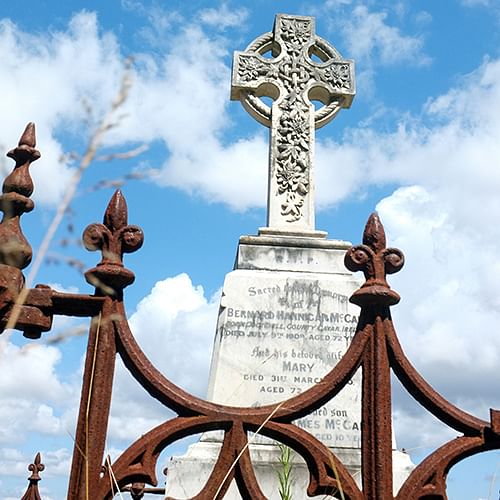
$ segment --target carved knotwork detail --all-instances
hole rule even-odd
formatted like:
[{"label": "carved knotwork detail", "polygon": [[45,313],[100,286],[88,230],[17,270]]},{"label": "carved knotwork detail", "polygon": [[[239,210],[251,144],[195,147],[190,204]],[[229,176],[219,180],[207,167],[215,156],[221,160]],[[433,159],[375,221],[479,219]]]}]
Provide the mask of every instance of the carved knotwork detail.
[{"label": "carved knotwork detail", "polygon": [[[313,226],[313,200],[305,201],[312,191],[312,180],[311,175],[313,158],[314,128],[324,125],[334,117],[341,107],[349,107],[354,95],[354,80],[353,63],[342,59],[335,49],[315,34],[313,17],[277,15],[273,34],[266,34],[254,41],[245,52],[236,52],[233,64],[232,98],[241,100],[248,111],[258,120],[271,128],[271,149],[270,220],[272,224],[285,227]],[[275,100],[271,110],[258,98],[263,95],[271,95]],[[321,101],[325,105],[316,112],[310,99]],[[268,51],[272,52],[272,60],[262,56]],[[276,209],[272,201],[275,197],[279,200]],[[311,58],[313,54],[319,57],[319,63]]]},{"label": "carved knotwork detail", "polygon": [[294,94],[279,105],[282,112],[280,126],[277,131],[277,162],[276,177],[278,188],[278,193],[285,196],[285,200],[281,205],[281,214],[286,216],[288,221],[296,221],[302,217],[302,208],[305,196],[309,193],[309,157],[311,136],[310,123],[308,116],[309,109],[304,103],[300,103]]},{"label": "carved knotwork detail", "polygon": [[123,266],[123,253],[133,253],[143,245],[144,236],[140,227],[127,224],[128,213],[125,199],[121,191],[117,190],[112,197],[106,210],[102,224],[91,224],[85,230],[82,237],[85,248],[90,251],[100,250],[102,254],[102,260],[96,267],[86,272],[85,276],[88,282],[95,286],[107,295],[113,295],[134,281],[134,274]]},{"label": "carved knotwork detail", "polygon": [[[276,80],[275,84],[282,87],[288,92],[301,92],[312,85],[322,83],[330,87],[331,92],[337,91],[342,93],[346,91],[352,91],[354,85],[350,63],[342,61],[329,61],[328,66],[313,65],[308,53],[304,54],[303,49],[311,45],[311,41],[314,36],[312,32],[311,22],[307,20],[289,19],[284,18],[281,22],[280,42],[284,47],[284,54],[274,60],[269,61],[258,55],[240,53],[237,69],[237,78],[243,83],[252,84],[259,78],[263,79]],[[277,56],[280,52],[279,41],[275,41],[272,48]]]}]

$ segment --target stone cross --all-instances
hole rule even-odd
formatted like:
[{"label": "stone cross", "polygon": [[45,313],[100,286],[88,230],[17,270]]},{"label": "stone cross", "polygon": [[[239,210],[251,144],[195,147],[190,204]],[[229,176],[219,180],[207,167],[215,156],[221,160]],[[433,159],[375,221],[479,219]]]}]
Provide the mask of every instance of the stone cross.
[{"label": "stone cross", "polygon": [[[235,52],[233,62],[231,99],[241,101],[247,111],[261,123],[270,128],[270,157],[268,189],[268,214],[267,227],[259,229],[260,234],[291,235],[325,237],[326,233],[315,231],[313,167],[314,149],[314,130],[328,123],[340,109],[350,107],[355,94],[354,65],[352,61],[342,59],[340,54],[326,41],[315,35],[315,22],[313,17],[278,14],[275,19],[274,32],[262,35],[250,44],[244,52]],[[264,95],[274,99],[271,109],[261,99]],[[319,101],[324,105],[316,111],[312,101]],[[264,57],[270,51],[272,57]]]}]

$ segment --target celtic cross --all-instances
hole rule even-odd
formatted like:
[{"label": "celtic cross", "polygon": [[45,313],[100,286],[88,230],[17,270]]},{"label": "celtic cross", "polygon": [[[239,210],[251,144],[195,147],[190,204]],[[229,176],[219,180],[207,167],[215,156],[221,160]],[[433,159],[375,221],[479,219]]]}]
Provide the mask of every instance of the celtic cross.
[{"label": "celtic cross", "polygon": [[[314,149],[314,130],[324,125],[334,118],[340,109],[350,107],[355,94],[354,65],[352,61],[343,59],[333,46],[315,34],[314,17],[277,14],[273,32],[264,34],[251,43],[244,52],[235,52],[233,62],[231,99],[241,101],[247,111],[259,122],[270,128],[270,141],[267,228],[260,228],[260,234],[274,234],[324,237],[326,233],[315,231],[313,167]],[[261,99],[264,95],[274,99],[271,109]],[[319,101],[324,105],[316,111],[312,101]],[[267,52],[271,52],[271,58],[264,57]]]}]

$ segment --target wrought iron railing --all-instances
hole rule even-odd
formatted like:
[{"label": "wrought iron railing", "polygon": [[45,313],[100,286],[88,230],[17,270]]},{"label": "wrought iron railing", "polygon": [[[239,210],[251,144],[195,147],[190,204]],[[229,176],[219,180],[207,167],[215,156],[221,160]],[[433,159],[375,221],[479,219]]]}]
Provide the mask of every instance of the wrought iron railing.
[{"label": "wrought iron railing", "polygon": [[[4,181],[0,207],[4,214],[0,227],[0,329],[16,328],[33,340],[50,330],[54,315],[91,317],[80,405],[68,491],[68,499],[110,499],[119,489],[128,491],[138,499],[145,493],[145,485],[157,486],[156,467],[161,452],[170,444],[184,437],[203,432],[221,430],[225,435],[214,469],[196,499],[222,499],[234,479],[243,499],[257,500],[266,498],[259,485],[250,459],[248,434],[257,432],[289,446],[306,461],[310,476],[307,495],[333,495],[342,488],[344,498],[352,500],[395,499],[446,499],[446,476],[453,465],[471,455],[500,447],[500,410],[491,410],[490,422],[481,420],[452,405],[430,387],[409,362],[400,346],[391,318],[390,307],[399,301],[399,295],[388,286],[386,275],[399,271],[405,262],[401,251],[386,247],[384,229],[376,213],[370,216],[363,235],[363,244],[350,248],[344,262],[350,271],[364,271],[366,282],[350,299],[362,308],[357,331],[347,352],[335,367],[317,384],[301,394],[278,404],[255,408],[229,407],[197,398],[172,383],[153,366],[136,342],[128,324],[123,303],[123,289],[134,281],[134,273],[123,266],[123,254],[139,250],[144,236],[139,226],[128,225],[126,201],[120,191],[115,192],[105,212],[103,223],[89,225],[82,235],[87,250],[99,250],[103,256],[98,265],[85,273],[86,280],[95,287],[94,295],[59,293],[44,285],[26,290],[22,271],[31,261],[31,247],[21,231],[20,217],[34,208],[31,196],[33,188],[28,166],[41,155],[36,149],[34,125],[29,123],[16,148],[7,154],[16,161],[15,169]],[[415,400],[445,424],[462,435],[442,445],[416,466],[394,497],[392,466],[391,369]],[[362,371],[362,490],[332,450],[292,422],[311,413],[336,396],[360,367]],[[177,414],[136,440],[112,463],[104,455],[115,362],[117,354],[140,385],[154,398]],[[38,454],[29,468],[32,472],[24,499],[40,499],[38,484],[43,465]],[[160,488],[150,492],[163,493]]]}]

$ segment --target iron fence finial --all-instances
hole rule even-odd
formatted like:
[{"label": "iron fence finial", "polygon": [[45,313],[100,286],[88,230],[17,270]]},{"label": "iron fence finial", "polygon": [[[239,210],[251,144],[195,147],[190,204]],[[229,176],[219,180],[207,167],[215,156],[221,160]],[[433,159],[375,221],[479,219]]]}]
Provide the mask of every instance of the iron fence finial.
[{"label": "iron fence finial", "polygon": [[107,295],[114,295],[133,282],[135,278],[134,273],[123,266],[123,253],[133,253],[142,246],[144,239],[144,234],[138,226],[128,224],[128,212],[125,198],[120,190],[116,190],[111,199],[106,209],[102,224],[91,224],[85,230],[82,237],[85,248],[90,251],[100,250],[102,254],[101,262],[95,267],[85,273],[86,280]]},{"label": "iron fence finial", "polygon": [[41,500],[41,498],[38,487],[38,483],[41,479],[40,475],[39,473],[45,469],[45,465],[41,461],[41,455],[39,451],[35,457],[34,462],[28,466],[28,470],[32,472],[28,479],[29,485],[26,491],[21,500]]},{"label": "iron fence finial", "polygon": [[393,305],[399,302],[400,298],[399,294],[392,290],[386,280],[386,274],[392,274],[399,271],[404,266],[404,254],[397,248],[386,248],[386,239],[384,227],[377,213],[373,212],[369,217],[363,235],[363,244],[352,247],[347,251],[344,261],[347,268],[352,272],[363,271],[366,279],[365,283],[350,298],[351,302],[360,306],[370,304]]}]

